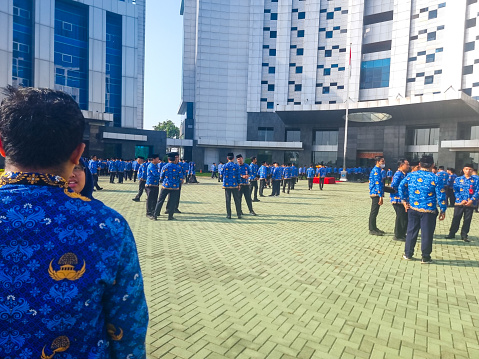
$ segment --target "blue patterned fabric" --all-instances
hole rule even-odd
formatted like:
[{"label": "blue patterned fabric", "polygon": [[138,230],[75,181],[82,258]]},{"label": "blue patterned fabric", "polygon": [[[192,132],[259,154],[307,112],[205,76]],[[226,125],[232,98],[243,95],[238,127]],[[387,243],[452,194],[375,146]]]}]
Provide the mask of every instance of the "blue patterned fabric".
[{"label": "blue patterned fabric", "polygon": [[258,165],[252,163],[249,167],[249,171],[250,175],[249,180],[252,181],[257,180],[258,174]]},{"label": "blue patterned fabric", "polygon": [[126,166],[125,170],[128,171],[132,170],[133,166],[132,168],[132,162],[126,162]]},{"label": "blue patterned fabric", "polygon": [[108,164],[108,171],[111,172],[117,172],[118,170],[116,161],[109,161]]},{"label": "blue patterned fabric", "polygon": [[382,180],[382,172],[381,168],[377,166],[375,166],[371,171],[369,177],[369,185],[370,197],[378,197],[376,196],[383,197],[384,195],[384,188]]},{"label": "blue patterned fabric", "polygon": [[138,179],[140,179],[146,181],[147,177],[147,168],[149,164],[148,162],[145,162],[139,166],[138,175]]},{"label": "blue patterned fabric", "polygon": [[[393,172],[392,170],[388,170],[386,174],[387,177],[391,177],[393,176]],[[358,168],[356,173],[360,173],[362,171],[360,170],[362,169]]]},{"label": "blue patterned fabric", "polygon": [[219,164],[218,167],[218,172],[221,176],[223,174],[223,170],[224,164]]},{"label": "blue patterned fabric", "polygon": [[314,178],[315,176],[315,169],[313,168],[309,168],[306,170],[306,174],[307,178]]},{"label": "blue patterned fabric", "polygon": [[117,161],[117,170],[120,172],[124,172],[126,167],[126,163],[123,161]]},{"label": "blue patterned fabric", "polygon": [[191,175],[195,175],[196,171],[196,164],[194,162],[190,162],[189,165],[188,174]]},{"label": "blue patterned fabric", "polygon": [[138,162],[136,160],[132,162],[132,168],[134,171],[138,171],[140,166]]},{"label": "blue patterned fabric", "polygon": [[440,187],[443,188],[447,186],[447,181],[448,183],[449,176],[447,172],[441,170],[436,173],[437,178],[437,182]]},{"label": "blue patterned fabric", "polygon": [[390,193],[390,199],[391,203],[396,204],[397,204],[401,203],[401,199],[398,192],[398,189],[401,182],[406,176],[402,171],[399,170],[395,172],[393,177],[391,183],[390,187],[396,190],[396,193]]},{"label": "blue patterned fabric", "polygon": [[296,166],[292,165],[291,168],[291,173],[292,177],[298,177],[298,170]]},{"label": "blue patterned fabric", "polygon": [[260,179],[266,179],[268,174],[268,167],[267,167],[263,165],[259,168],[258,172]]},{"label": "blue patterned fabric", "polygon": [[0,357],[6,359],[53,358],[57,359],[110,358],[146,358],[145,342],[148,320],[148,312],[144,294],[142,277],[135,242],[129,226],[123,217],[97,200],[90,200],[77,194],[69,192],[65,180],[57,176],[40,174],[7,172],[0,180],[0,226],[2,233],[0,244]]},{"label": "blue patterned fabric", "polygon": [[240,173],[238,180],[239,185],[248,185],[249,183],[248,178],[244,178],[241,176],[245,176],[250,174],[249,170],[249,166],[243,163],[242,165],[239,165]]},{"label": "blue patterned fabric", "polygon": [[146,186],[159,186],[160,174],[158,167],[158,166],[150,162],[147,168],[147,171]]},{"label": "blue patterned fabric", "polygon": [[99,165],[99,161],[90,160],[88,163],[88,167],[91,173],[93,174],[97,174]]},{"label": "blue patterned fabric", "polygon": [[168,189],[179,189],[179,186],[183,177],[183,173],[182,169],[179,165],[172,163],[168,163],[163,166],[160,177],[160,179],[162,182],[162,187]]},{"label": "blue patterned fabric", "polygon": [[283,170],[283,175],[284,179],[290,179],[292,176],[291,167],[284,167]]},{"label": "blue patterned fabric", "polygon": [[325,177],[327,173],[327,171],[325,167],[321,167],[319,170],[319,173],[320,177]]},{"label": "blue patterned fabric", "polygon": [[465,175],[460,177],[457,177],[454,183],[455,205],[461,205],[461,203],[464,199],[466,201],[471,200],[473,201],[472,206],[477,206],[479,186],[479,182],[475,176],[471,176],[468,180]]},{"label": "blue patterned fabric", "polygon": [[239,182],[240,170],[238,165],[233,162],[227,162],[223,167],[223,188],[236,188],[239,186]]},{"label": "blue patterned fabric", "polygon": [[447,208],[446,199],[446,192],[444,188],[437,184],[437,178],[435,174],[428,171],[421,170],[408,174],[399,186],[399,196],[402,201],[407,201],[412,209],[421,212],[426,212],[435,213],[438,205],[440,208],[441,212],[445,212]]},{"label": "blue patterned fabric", "polygon": [[272,172],[272,179],[275,180],[281,180],[283,175],[283,168],[278,166],[279,167],[273,167]]},{"label": "blue patterned fabric", "polygon": [[453,188],[455,181],[457,177],[457,175],[455,174],[451,174],[448,179],[447,186],[451,188]]}]

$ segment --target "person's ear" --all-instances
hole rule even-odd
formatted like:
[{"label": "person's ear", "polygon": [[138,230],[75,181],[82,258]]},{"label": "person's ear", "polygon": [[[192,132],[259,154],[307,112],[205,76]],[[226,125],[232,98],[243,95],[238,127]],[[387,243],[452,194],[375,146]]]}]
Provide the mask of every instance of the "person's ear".
[{"label": "person's ear", "polygon": [[2,140],[0,138],[0,154],[2,157],[6,157],[6,155],[3,144]]},{"label": "person's ear", "polygon": [[70,157],[70,160],[74,165],[78,165],[81,157],[83,153],[85,148],[85,144],[84,143],[80,143],[75,149],[72,153]]}]

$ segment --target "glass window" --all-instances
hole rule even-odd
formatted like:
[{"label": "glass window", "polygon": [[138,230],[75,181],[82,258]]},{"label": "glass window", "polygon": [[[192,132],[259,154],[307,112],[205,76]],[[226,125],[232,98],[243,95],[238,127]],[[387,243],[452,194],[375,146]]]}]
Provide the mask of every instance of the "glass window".
[{"label": "glass window", "polygon": [[267,109],[274,109],[274,102],[267,102]]},{"label": "glass window", "polygon": [[274,137],[274,128],[266,127],[259,127],[258,129],[258,133],[259,141],[273,141]]},{"label": "glass window", "polygon": [[302,85],[300,84],[296,84],[295,87],[295,91],[301,91],[302,89]]},{"label": "glass window", "polygon": [[425,82],[426,86],[428,84],[433,84],[434,80],[434,76],[425,76]]},{"label": "glass window", "polygon": [[276,49],[269,49],[269,56],[276,56]]},{"label": "glass window", "polygon": [[13,41],[12,72],[12,84],[15,86],[23,86],[28,87],[33,86],[33,60],[32,56],[34,51],[29,50],[33,49],[34,41],[34,25],[31,18],[31,13],[33,9],[32,1],[18,0],[13,0],[13,7],[14,13],[13,20]]},{"label": "glass window", "polygon": [[296,50],[296,54],[299,56],[303,55],[304,54],[304,50],[303,48],[299,48]]},{"label": "glass window", "polygon": [[297,37],[304,37],[304,30],[298,30],[297,35]]},{"label": "glass window", "polygon": [[475,139],[479,139],[479,126],[471,126],[471,134],[470,138],[471,140]]},{"label": "glass window", "polygon": [[303,67],[301,66],[297,66],[295,72],[298,73],[302,73],[303,71]]},{"label": "glass window", "polygon": [[270,74],[274,74],[275,72],[275,67],[269,67],[268,71]]},{"label": "glass window", "polygon": [[332,55],[332,50],[325,50],[325,57],[331,57]]},{"label": "glass window", "polygon": [[439,145],[439,128],[424,128],[416,129],[408,129],[407,136],[407,145]]},{"label": "glass window", "polygon": [[465,52],[472,51],[475,49],[475,41],[471,41],[473,42],[469,42],[465,44],[464,52],[465,50]]},{"label": "glass window", "polygon": [[268,87],[268,91],[274,91],[275,87],[275,85],[273,84],[269,84]]},{"label": "glass window", "polygon": [[322,89],[322,93],[325,94],[329,94],[329,92],[330,88],[328,87],[323,87]]},{"label": "glass window", "polygon": [[313,163],[317,164],[321,164],[322,163],[325,165],[335,166],[337,162],[337,151],[323,151],[319,152],[315,150],[312,154],[312,159]]},{"label": "glass window", "polygon": [[300,142],[300,130],[292,129],[290,130],[286,130],[286,134],[285,139],[286,137],[286,142]]},{"label": "glass window", "polygon": [[270,38],[276,38],[277,36],[277,32],[275,31],[270,31]]},{"label": "glass window", "polygon": [[429,11],[429,13],[428,18],[431,19],[437,18],[437,10],[433,10]]},{"label": "glass window", "polygon": [[334,19],[334,12],[328,12],[326,16],[326,19]]},{"label": "glass window", "polygon": [[110,86],[106,87],[105,100],[105,112],[113,113],[114,117],[114,127],[121,127],[122,84],[122,16],[107,11],[106,16],[106,32],[107,36],[106,47],[106,62],[107,66],[106,77],[106,81]]},{"label": "glass window", "polygon": [[276,13],[271,13],[270,19],[273,20],[277,20],[278,16],[278,14]]},{"label": "glass window", "polygon": [[305,19],[305,12],[298,12],[298,19]]},{"label": "glass window", "polygon": [[432,33],[428,33],[427,36],[427,41],[431,41],[436,40],[436,32],[430,32]]},{"label": "glass window", "polygon": [[333,38],[333,31],[326,31],[326,38]]},{"label": "glass window", "polygon": [[331,73],[331,69],[327,68],[323,70],[323,75],[325,76],[329,76]]},{"label": "glass window", "polygon": [[338,145],[338,131],[315,131],[315,136],[314,145]]},{"label": "glass window", "polygon": [[426,55],[426,63],[430,63],[435,61],[435,54],[430,54]]},{"label": "glass window", "polygon": [[360,82],[360,89],[367,89],[376,88],[389,87],[390,65],[390,59],[389,58],[385,59],[376,60],[368,61],[362,61],[361,65]]}]

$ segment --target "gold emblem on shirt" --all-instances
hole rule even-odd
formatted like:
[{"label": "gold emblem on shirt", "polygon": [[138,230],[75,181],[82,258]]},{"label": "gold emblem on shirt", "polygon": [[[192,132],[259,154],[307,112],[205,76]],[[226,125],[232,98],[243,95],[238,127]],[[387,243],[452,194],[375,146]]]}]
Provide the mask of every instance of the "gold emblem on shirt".
[{"label": "gold emblem on shirt", "polygon": [[53,352],[52,355],[46,355],[45,352],[45,347],[47,346],[44,346],[42,352],[41,359],[52,359],[57,353],[64,352],[70,347],[70,342],[67,336],[60,336],[55,339],[52,343],[51,348]]},{"label": "gold emblem on shirt", "polygon": [[112,324],[107,324],[107,331],[110,337],[113,341],[120,341],[123,337],[123,331],[119,326],[119,332],[120,333],[116,334],[117,330],[115,326]]},{"label": "gold emblem on shirt", "polygon": [[86,270],[86,264],[84,259],[83,263],[83,267],[79,270],[75,272],[75,266],[78,265],[78,260],[76,255],[72,253],[67,253],[62,256],[58,262],[58,265],[60,265],[60,270],[55,271],[52,266],[53,259],[50,263],[49,269],[48,271],[51,278],[57,281],[65,279],[72,281],[76,281],[83,276]]}]

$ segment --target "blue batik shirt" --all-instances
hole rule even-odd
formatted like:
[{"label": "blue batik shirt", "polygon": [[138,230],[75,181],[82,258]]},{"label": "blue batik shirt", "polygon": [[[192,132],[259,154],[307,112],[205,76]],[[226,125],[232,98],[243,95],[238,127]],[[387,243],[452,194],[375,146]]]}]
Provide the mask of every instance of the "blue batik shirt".
[{"label": "blue batik shirt", "polygon": [[445,171],[441,170],[436,173],[438,186],[439,185],[443,187],[442,188],[446,187],[449,177],[448,173]]},{"label": "blue batik shirt", "polygon": [[196,166],[194,162],[190,162],[189,169],[189,174],[191,175],[195,175],[196,171],[195,173],[195,166]]},{"label": "blue batik shirt", "polygon": [[439,205],[441,212],[445,212],[447,208],[445,189],[437,184],[437,178],[435,174],[428,171],[420,170],[412,173],[409,173],[399,186],[399,196],[402,201],[407,201],[412,209],[421,212],[434,213]]},{"label": "blue batik shirt", "polygon": [[448,180],[447,185],[449,188],[453,188],[455,180],[457,177],[457,175],[455,174],[450,174]]},{"label": "blue batik shirt", "polygon": [[240,170],[239,166],[233,162],[227,162],[223,167],[223,188],[236,188],[239,186],[239,182]]},{"label": "blue batik shirt", "polygon": [[472,206],[474,207],[478,205],[477,204],[479,193],[478,194],[479,186],[479,182],[475,175],[470,177],[471,178],[466,178],[466,176],[457,177],[454,183],[455,205],[461,205],[462,200],[473,200]]},{"label": "blue batik shirt", "polygon": [[283,175],[284,179],[291,179],[292,175],[291,167],[284,167],[283,171]]},{"label": "blue batik shirt", "polygon": [[369,185],[370,197],[378,197],[376,196],[383,197],[384,195],[384,191],[382,177],[382,170],[380,167],[376,166],[371,170],[369,177]]},{"label": "blue batik shirt", "polygon": [[242,165],[239,165],[240,173],[238,180],[239,185],[248,185],[249,183],[248,178],[244,178],[241,176],[249,175],[250,173],[249,166],[243,163]]},{"label": "blue batik shirt", "polygon": [[306,174],[307,178],[314,178],[315,176],[315,172],[314,168],[309,168],[306,170]]},{"label": "blue batik shirt", "polygon": [[183,173],[182,169],[179,165],[172,163],[168,163],[163,166],[161,173],[160,179],[162,182],[162,187],[166,189],[172,189],[176,190],[179,189],[180,184],[183,177]]},{"label": "blue batik shirt", "polygon": [[221,176],[223,172],[223,170],[224,164],[219,164],[218,167],[218,172]]},{"label": "blue batik shirt", "polygon": [[394,193],[390,193],[390,199],[391,203],[395,204],[399,204],[402,202],[398,192],[398,189],[401,182],[406,176],[406,174],[399,170],[397,171],[396,171],[392,179],[391,186],[391,188],[395,189],[397,191]]},{"label": "blue batik shirt", "polygon": [[252,163],[249,167],[249,173],[250,175],[249,180],[252,181],[257,180],[258,174],[258,165]]},{"label": "blue batik shirt", "polygon": [[90,160],[88,164],[88,167],[91,173],[93,174],[97,174],[98,172],[99,163],[98,161]]},{"label": "blue batik shirt", "polygon": [[272,172],[272,179],[275,180],[281,180],[283,175],[283,168],[278,166],[279,167],[273,167]]},{"label": "blue batik shirt", "polygon": [[0,227],[2,234],[0,245],[0,315],[1,321],[0,358],[53,358],[57,359],[116,358],[146,358],[145,340],[148,323],[148,313],[136,246],[131,230],[122,216],[99,201],[90,199],[69,191],[65,180],[58,176],[32,173],[6,172],[0,179]]},{"label": "blue batik shirt", "polygon": [[160,175],[159,171],[158,166],[150,162],[147,168],[147,173],[146,186],[159,186]]},{"label": "blue batik shirt", "polygon": [[117,165],[116,161],[109,161],[108,166],[109,173],[110,172],[117,172],[118,168],[117,170]]},{"label": "blue batik shirt", "polygon": [[325,167],[321,167],[319,170],[319,173],[320,177],[325,177],[327,173],[327,171]]},{"label": "blue batik shirt", "polygon": [[183,172],[183,176],[186,177],[187,173],[188,175],[189,169],[189,163],[187,162],[182,162],[181,167],[182,165]]},{"label": "blue batik shirt", "polygon": [[258,172],[260,179],[266,179],[268,174],[268,167],[267,167],[263,165],[259,168],[259,171]]},{"label": "blue batik shirt", "polygon": [[126,171],[131,171],[132,169],[132,162],[126,162]]},{"label": "blue batik shirt", "polygon": [[[393,175],[393,174],[392,170],[388,170],[386,174],[387,177],[392,177]],[[359,167],[359,172],[356,173],[360,173],[361,169]]]},{"label": "blue batik shirt", "polygon": [[140,165],[138,172],[138,179],[146,181],[147,179],[147,168],[149,164],[149,162],[144,162],[144,163]]},{"label": "blue batik shirt", "polygon": [[298,177],[298,171],[297,167],[293,165],[292,167],[291,165],[291,176],[294,177]]},{"label": "blue batik shirt", "polygon": [[134,171],[138,171],[139,170],[139,166],[140,166],[138,162],[136,160],[132,162],[132,168]]}]

